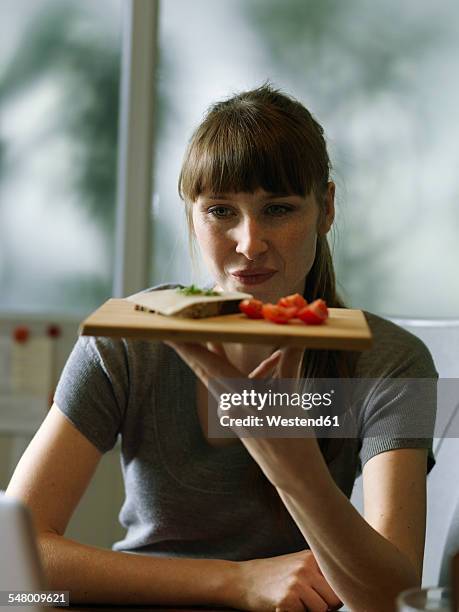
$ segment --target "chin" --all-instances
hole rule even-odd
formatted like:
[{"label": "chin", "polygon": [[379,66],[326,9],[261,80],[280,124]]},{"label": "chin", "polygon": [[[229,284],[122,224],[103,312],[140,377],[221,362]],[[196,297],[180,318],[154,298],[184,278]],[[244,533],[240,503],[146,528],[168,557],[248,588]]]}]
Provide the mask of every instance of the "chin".
[{"label": "chin", "polygon": [[226,282],[219,282],[217,285],[225,291],[237,291],[250,294],[255,298],[264,302],[276,303],[279,298],[289,294],[289,292],[284,292],[283,288],[275,287],[269,287],[269,282],[262,285],[252,285],[246,286],[240,285],[231,279]]}]

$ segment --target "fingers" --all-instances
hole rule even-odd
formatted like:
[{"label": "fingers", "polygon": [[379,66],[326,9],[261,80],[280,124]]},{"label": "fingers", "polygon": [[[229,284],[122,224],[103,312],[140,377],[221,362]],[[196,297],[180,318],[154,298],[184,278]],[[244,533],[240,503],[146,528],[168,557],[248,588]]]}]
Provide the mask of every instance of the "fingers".
[{"label": "fingers", "polygon": [[213,342],[207,342],[207,346],[208,350],[226,359],[227,357],[226,353],[221,343]]},{"label": "fingers", "polygon": [[225,355],[220,355],[210,351],[204,346],[198,343],[176,343],[167,341],[166,344],[172,347],[185,362],[203,381],[207,386],[209,378],[243,378],[242,373],[229,362]]},{"label": "fingers", "polygon": [[304,594],[302,594],[301,599],[302,602],[306,611],[315,612],[326,612],[329,610],[329,606],[327,602],[312,588],[309,587],[304,589]]},{"label": "fingers", "polygon": [[277,365],[281,357],[281,350],[277,350],[271,355],[257,366],[253,371],[249,373],[248,378],[254,379],[255,378],[261,378],[265,376],[271,372]]},{"label": "fingers", "polygon": [[328,583],[325,578],[314,581],[311,586],[318,593],[322,599],[326,601],[330,609],[335,610],[339,607],[343,605],[339,598]]},{"label": "fingers", "polygon": [[318,573],[317,573],[313,582],[311,582],[311,587],[326,601],[328,605],[330,610],[338,610],[343,604],[330,585],[324,576],[318,563],[314,555],[313,556],[314,564]]}]

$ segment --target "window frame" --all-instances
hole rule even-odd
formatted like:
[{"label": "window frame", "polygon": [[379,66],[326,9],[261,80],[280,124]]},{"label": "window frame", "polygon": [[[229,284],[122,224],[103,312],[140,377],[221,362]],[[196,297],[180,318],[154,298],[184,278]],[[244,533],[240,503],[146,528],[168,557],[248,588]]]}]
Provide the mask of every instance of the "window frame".
[{"label": "window frame", "polygon": [[151,247],[151,225],[150,221],[153,191],[155,91],[155,79],[158,42],[158,24],[159,0],[125,0],[123,18],[119,127],[118,151],[117,189],[114,272],[112,293],[114,297],[122,297],[136,292],[148,286],[150,275]]}]

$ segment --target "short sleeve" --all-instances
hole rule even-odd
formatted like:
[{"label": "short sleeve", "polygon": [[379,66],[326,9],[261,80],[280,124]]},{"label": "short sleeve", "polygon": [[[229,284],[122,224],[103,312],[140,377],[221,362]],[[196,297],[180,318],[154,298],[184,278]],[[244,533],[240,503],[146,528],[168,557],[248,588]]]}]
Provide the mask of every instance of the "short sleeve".
[{"label": "short sleeve", "polygon": [[433,437],[414,438],[404,437],[399,437],[388,435],[367,436],[363,434],[360,452],[360,462],[362,470],[367,461],[378,454],[390,450],[406,448],[423,448],[427,450],[427,474],[430,473],[436,462],[433,450]]},{"label": "short sleeve", "polygon": [[60,410],[83,435],[103,453],[111,449],[116,442],[124,416],[128,399],[128,367],[124,341],[108,338],[80,336],[71,353],[61,374],[54,396],[54,400]]},{"label": "short sleeve", "polygon": [[[360,421],[360,461],[362,470],[366,462],[379,453],[391,450],[405,448],[423,448],[427,450],[427,474],[435,466],[435,459],[432,448],[437,406],[437,389],[438,375],[428,348],[417,338],[407,333],[397,347],[397,353],[393,356],[385,354],[386,375],[377,380],[365,402]],[[393,368],[387,367],[392,359]]]}]

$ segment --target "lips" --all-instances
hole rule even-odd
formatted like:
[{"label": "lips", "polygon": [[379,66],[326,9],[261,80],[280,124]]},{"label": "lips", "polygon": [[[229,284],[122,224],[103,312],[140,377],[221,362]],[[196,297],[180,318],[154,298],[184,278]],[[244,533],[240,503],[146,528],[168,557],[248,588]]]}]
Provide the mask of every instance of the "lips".
[{"label": "lips", "polygon": [[268,269],[254,269],[250,270],[239,270],[232,273],[232,275],[240,284],[245,285],[250,285],[259,284],[265,282],[271,278],[277,271]]},{"label": "lips", "polygon": [[251,269],[243,269],[237,270],[231,273],[235,276],[243,276],[241,277],[250,276],[265,275],[269,274],[273,275],[276,271],[276,270],[265,268],[255,268]]}]

